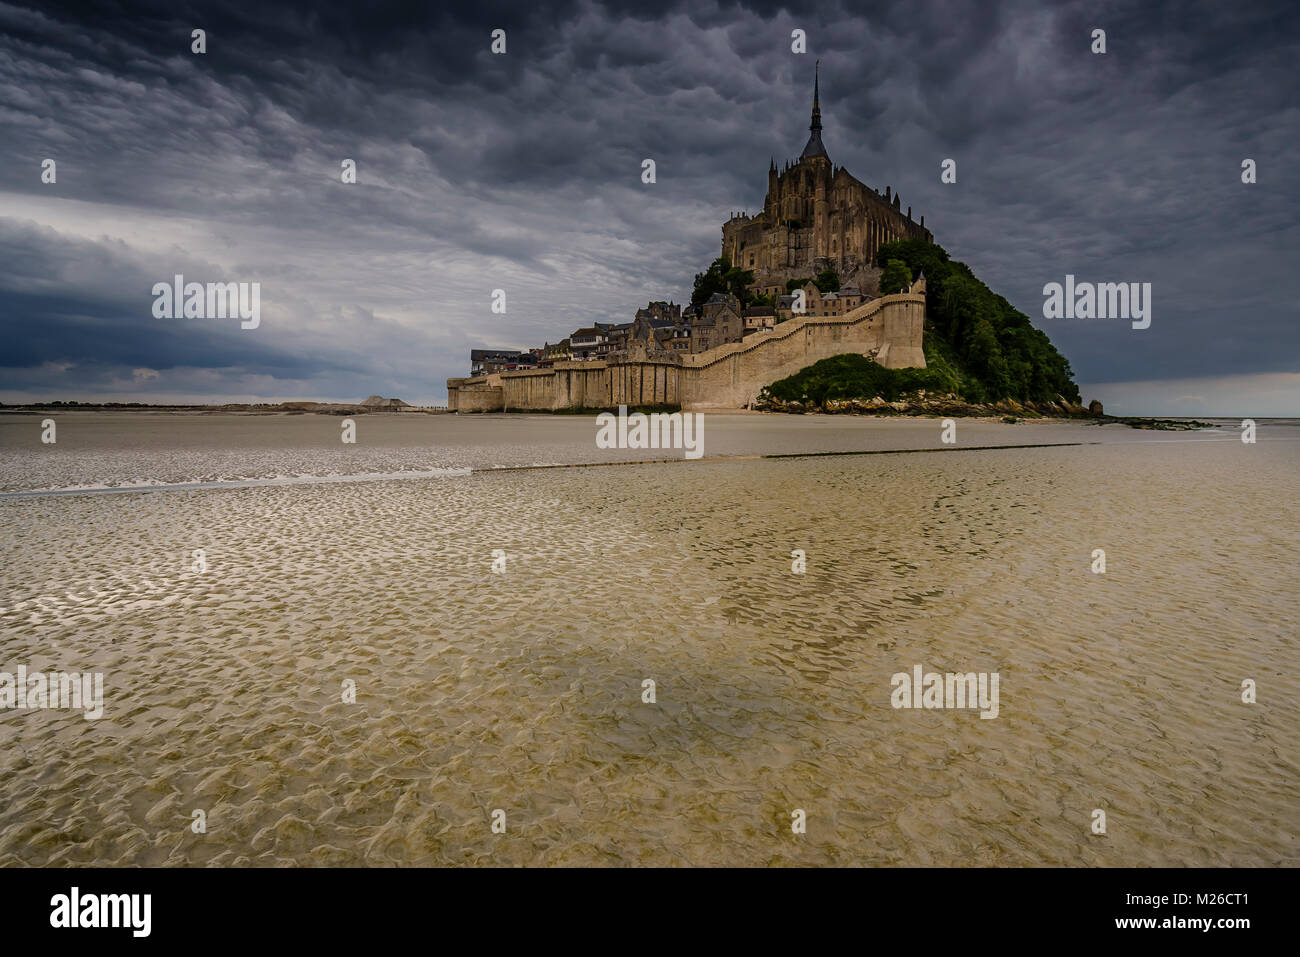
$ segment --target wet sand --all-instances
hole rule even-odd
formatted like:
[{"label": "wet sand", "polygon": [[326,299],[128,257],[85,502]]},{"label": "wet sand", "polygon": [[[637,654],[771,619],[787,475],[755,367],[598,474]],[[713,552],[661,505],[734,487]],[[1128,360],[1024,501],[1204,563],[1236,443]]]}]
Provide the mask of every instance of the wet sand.
[{"label": "wet sand", "polygon": [[[337,418],[61,414],[57,447],[39,445],[39,418],[0,415],[0,479],[6,492],[134,484],[291,478],[281,484],[7,498],[1,502],[0,667],[104,672],[105,718],[92,722],[70,711],[0,711],[0,864],[736,864],[1271,865],[1300,863],[1300,723],[1294,546],[1300,534],[1300,428],[1262,424],[1257,445],[1242,445],[1235,432],[1159,433],[1064,423],[959,422],[957,449],[940,447],[938,420],[708,416],[707,457],[923,448],[932,452],[507,471],[500,466],[586,463],[651,454],[595,448],[590,417],[359,416],[357,447],[341,447]],[[938,672],[998,672],[1000,713],[891,708],[891,675],[919,666]],[[1059,447],[971,451],[968,446],[1030,443]],[[1240,702],[1244,678],[1258,682],[1258,704]],[[807,834],[790,833],[794,808],[807,811]],[[1090,571],[1094,548],[1106,549],[1107,573]],[[1096,808],[1107,811],[1107,834],[1090,833]],[[807,573],[792,573],[792,549],[807,553]],[[207,833],[190,830],[193,809],[206,811]],[[642,703],[644,679],[656,681],[656,704]],[[506,811],[505,834],[490,830],[495,808]],[[508,555],[505,574],[491,572],[495,549]],[[344,681],[356,682],[356,704],[341,700]],[[190,568],[201,547],[208,570]]]}]

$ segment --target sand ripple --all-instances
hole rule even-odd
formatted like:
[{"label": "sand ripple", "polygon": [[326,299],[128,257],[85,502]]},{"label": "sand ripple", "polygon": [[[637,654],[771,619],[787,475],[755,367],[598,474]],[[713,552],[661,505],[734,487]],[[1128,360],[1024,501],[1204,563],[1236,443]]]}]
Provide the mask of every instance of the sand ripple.
[{"label": "sand ripple", "polygon": [[[1293,445],[1178,444],[1118,444],[1075,448],[488,474],[420,480],[4,501],[0,665],[105,672],[107,715],[97,723],[70,712],[0,712],[0,865],[669,864],[1297,865],[1300,732],[1294,550],[1300,482]],[[1001,716],[890,708],[890,675],[912,667],[1001,673]],[[1241,679],[1259,682],[1260,704],[1240,704]],[[1108,811],[1107,836],[1089,834],[1092,809]],[[808,811],[808,834],[790,833],[791,809]],[[1094,547],[1107,549],[1108,574],[1089,573]],[[792,575],[790,551],[806,550],[808,574]],[[492,550],[508,553],[507,574],[491,574]],[[657,704],[641,703],[643,678],[656,680]],[[506,834],[490,832],[494,808],[507,811]],[[207,834],[190,831],[193,810],[207,812]],[[207,572],[190,569],[195,548],[205,549]],[[356,682],[356,704],[341,700],[344,680]]]}]

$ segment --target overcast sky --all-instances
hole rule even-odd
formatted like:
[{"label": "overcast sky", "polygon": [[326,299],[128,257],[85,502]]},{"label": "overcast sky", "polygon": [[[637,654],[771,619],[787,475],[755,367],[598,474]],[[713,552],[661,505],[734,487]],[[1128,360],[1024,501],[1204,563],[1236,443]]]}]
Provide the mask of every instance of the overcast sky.
[{"label": "overcast sky", "polygon": [[[919,2],[844,3],[464,4],[365,3],[350,13],[313,3],[110,3],[84,9],[0,2],[0,402],[45,398],[163,401],[357,400],[373,393],[441,405],[447,377],[467,374],[470,348],[536,346],[596,321],[628,321],[649,299],[688,299],[692,276],[719,253],[721,224],[732,210],[760,210],[769,159],[795,159],[807,138],[814,58],[820,58],[824,140],[831,159],[874,188],[893,187],[948,251],[1034,319],[1070,360],[1086,400],[1097,396],[1112,413],[1300,415],[1300,12],[1296,2]],[[261,326],[245,331],[237,320],[154,318],[152,286],[180,272],[189,281],[261,282]],[[1116,320],[1042,319],[1043,286],[1072,274],[1082,281],[1152,283],[1151,328]],[[941,162],[957,160],[957,184],[940,183]],[[357,161],[357,184],[340,182],[342,159]],[[1242,159],[1256,160],[1258,183],[1241,183]],[[193,29],[207,30],[207,53],[191,53]],[[806,30],[808,53],[791,53],[793,29]],[[657,183],[641,183],[642,159],[656,160]],[[489,51],[495,28],[506,30],[506,55]],[[1091,53],[1093,28],[1106,30],[1106,54]],[[490,311],[495,288],[506,290],[506,314]],[[41,183],[44,159],[56,160],[57,182]]]}]

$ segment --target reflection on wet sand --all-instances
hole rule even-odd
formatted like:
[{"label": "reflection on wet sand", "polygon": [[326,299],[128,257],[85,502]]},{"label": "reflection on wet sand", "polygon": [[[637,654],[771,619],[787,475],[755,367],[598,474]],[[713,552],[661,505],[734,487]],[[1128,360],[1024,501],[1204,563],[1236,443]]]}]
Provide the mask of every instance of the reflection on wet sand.
[{"label": "reflection on wet sand", "polygon": [[[1027,865],[1296,864],[1299,798],[1294,564],[1300,446],[1047,425],[1004,430],[1005,442],[1099,441],[1103,444],[928,455],[878,455],[522,471],[4,501],[0,666],[104,672],[105,716],[96,722],[62,711],[0,711],[0,864],[1023,864]],[[517,419],[478,422],[476,440],[423,446],[403,422],[360,422],[377,439],[361,466],[371,471],[595,460],[588,422]],[[238,442],[138,437],[137,465],[111,465],[124,451],[69,445],[53,465],[19,442],[5,420],[2,473],[8,490],[96,481],[254,474],[231,459]],[[938,423],[843,423],[790,432],[788,419],[755,417],[712,427],[709,456],[933,443]],[[891,676],[919,665],[938,672],[998,672],[1000,713],[891,708]],[[261,453],[275,474],[309,473],[335,450],[267,440]],[[1259,704],[1241,704],[1242,679],[1259,682]],[[807,834],[791,833],[792,809],[807,810]],[[1090,833],[1095,808],[1107,811],[1107,835]],[[1104,576],[1089,570],[1095,547],[1108,553]],[[506,833],[491,833],[492,810],[505,810]],[[491,572],[493,549],[507,553],[505,574]],[[190,830],[194,809],[206,812],[207,833]],[[656,703],[642,703],[644,679],[655,680]],[[792,571],[794,549],[806,553],[806,572]]]}]

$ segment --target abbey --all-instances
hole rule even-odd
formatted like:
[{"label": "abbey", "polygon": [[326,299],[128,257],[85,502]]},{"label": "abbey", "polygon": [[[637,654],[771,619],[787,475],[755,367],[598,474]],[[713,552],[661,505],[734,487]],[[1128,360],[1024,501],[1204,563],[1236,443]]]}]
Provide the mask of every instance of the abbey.
[{"label": "abbey", "polygon": [[[826,358],[847,354],[865,355],[886,369],[925,368],[926,279],[922,274],[880,296],[880,270],[873,261],[882,243],[913,238],[932,244],[932,234],[913,219],[888,186],[883,195],[833,165],[821,140],[819,77],[815,78],[810,137],[799,160],[780,172],[771,164],[764,212],[757,217],[735,216],[723,226],[722,256],[754,276],[747,290],[718,291],[684,308],[671,301],[652,301],[629,322],[594,322],[559,341],[523,351],[472,349],[470,377],[447,379],[448,409],[455,412],[548,411],[644,406],[696,411],[752,408],[763,387]],[[812,281],[832,267],[838,275],[839,284]]]},{"label": "abbey", "polygon": [[900,198],[887,185],[883,195],[832,163],[823,144],[818,75],[815,79],[810,136],[798,160],[778,170],[773,159],[768,171],[768,185],[763,211],[756,216],[736,213],[722,226],[722,254],[734,265],[755,272],[754,288],[758,293],[785,292],[786,279],[814,276],[825,268],[835,268],[843,282],[856,281],[865,292],[875,291],[874,257],[881,243],[914,238],[934,242],[922,219],[914,223],[909,206],[904,213]]}]

